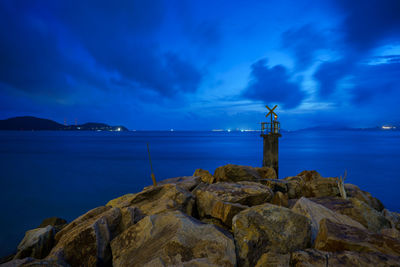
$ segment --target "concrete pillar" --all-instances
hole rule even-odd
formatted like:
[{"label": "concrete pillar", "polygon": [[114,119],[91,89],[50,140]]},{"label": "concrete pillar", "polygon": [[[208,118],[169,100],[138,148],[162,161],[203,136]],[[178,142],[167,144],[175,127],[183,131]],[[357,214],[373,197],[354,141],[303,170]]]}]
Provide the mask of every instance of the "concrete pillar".
[{"label": "concrete pillar", "polygon": [[279,137],[282,136],[278,133],[271,133],[267,134],[262,134],[263,140],[263,167],[271,167],[275,169],[277,176],[277,178],[279,178],[278,174],[279,164],[279,158],[278,154],[279,148]]}]

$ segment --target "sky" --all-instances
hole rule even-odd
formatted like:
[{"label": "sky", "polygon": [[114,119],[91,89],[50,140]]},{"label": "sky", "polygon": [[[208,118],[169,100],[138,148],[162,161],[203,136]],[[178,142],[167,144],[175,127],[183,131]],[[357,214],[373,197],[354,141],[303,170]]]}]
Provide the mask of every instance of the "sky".
[{"label": "sky", "polygon": [[267,111],[265,105],[278,105],[277,112],[282,128],[290,130],[319,126],[372,127],[385,124],[400,124],[400,0],[281,0],[277,1],[167,0],[91,1],[63,0],[1,0],[0,5],[0,119],[27,115],[52,119],[61,123],[103,122],[113,125],[123,125],[132,130],[167,130],[258,129]]}]

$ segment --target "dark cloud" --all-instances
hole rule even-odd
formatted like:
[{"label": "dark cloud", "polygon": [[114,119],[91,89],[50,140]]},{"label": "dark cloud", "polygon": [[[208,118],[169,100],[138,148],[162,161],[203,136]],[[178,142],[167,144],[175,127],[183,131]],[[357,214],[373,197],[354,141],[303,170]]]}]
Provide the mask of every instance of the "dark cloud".
[{"label": "dark cloud", "polygon": [[341,31],[345,34],[345,39],[350,46],[352,46],[353,52],[368,50],[382,43],[381,42],[389,40],[393,38],[399,40],[400,28],[400,1],[396,0],[369,0],[371,1],[355,0],[351,1],[345,0],[336,0],[335,2],[344,14],[345,18],[341,27]]},{"label": "dark cloud", "polygon": [[115,5],[108,1],[42,1],[1,1],[0,10],[0,82],[16,89],[34,93],[44,93],[49,96],[67,94],[74,90],[80,90],[88,87],[111,90],[117,86],[126,90],[142,91],[151,90],[162,96],[170,97],[182,92],[194,92],[202,80],[202,74],[193,63],[185,60],[183,56],[161,50],[155,36],[163,19],[163,5],[162,1],[123,1]]},{"label": "dark cloud", "polygon": [[281,39],[281,43],[282,47],[286,49],[292,53],[294,57],[296,63],[296,67],[298,70],[302,70],[308,67],[313,63],[318,50],[323,49],[328,47],[327,36],[323,32],[318,30],[313,26],[310,23],[299,28],[292,28],[282,33]]},{"label": "dark cloud", "polygon": [[281,104],[286,108],[293,108],[297,106],[301,103],[305,96],[304,92],[300,88],[298,84],[291,81],[289,76],[285,67],[281,65],[270,67],[267,64],[267,60],[263,59],[258,61],[251,66],[251,75],[249,84],[245,89],[242,95],[243,97],[254,100],[260,100],[266,103],[277,103]]}]

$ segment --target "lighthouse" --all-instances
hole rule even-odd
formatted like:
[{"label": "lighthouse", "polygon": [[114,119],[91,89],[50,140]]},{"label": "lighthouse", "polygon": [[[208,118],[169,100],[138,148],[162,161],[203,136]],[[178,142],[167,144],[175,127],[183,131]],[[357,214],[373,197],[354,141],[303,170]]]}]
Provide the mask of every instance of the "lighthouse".
[{"label": "lighthouse", "polygon": [[261,137],[263,137],[263,160],[262,167],[271,167],[275,169],[277,177],[278,179],[279,161],[279,137],[281,137],[280,130],[280,124],[278,120],[277,121],[278,115],[273,111],[277,108],[276,104],[272,109],[267,106],[266,107],[269,111],[266,116],[268,122],[261,122]]}]

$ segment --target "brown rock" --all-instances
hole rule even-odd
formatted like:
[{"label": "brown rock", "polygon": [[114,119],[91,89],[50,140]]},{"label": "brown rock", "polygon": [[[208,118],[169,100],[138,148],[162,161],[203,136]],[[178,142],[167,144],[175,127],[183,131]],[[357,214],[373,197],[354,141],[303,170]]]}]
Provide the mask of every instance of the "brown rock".
[{"label": "brown rock", "polygon": [[333,222],[328,219],[322,219],[320,222],[320,228],[315,243],[315,248],[326,251],[332,251],[332,252],[345,250],[363,252],[379,252],[385,254],[399,256],[400,254],[400,241],[381,234],[375,234],[371,232],[347,225],[337,223]]},{"label": "brown rock", "polygon": [[2,264],[0,264],[1,267],[14,267],[27,266],[24,264],[26,264],[35,260],[36,259],[29,257],[25,257],[27,258],[20,259],[16,259],[8,261]]},{"label": "brown rock", "polygon": [[132,206],[139,208],[145,215],[156,214],[168,210],[180,210],[190,215],[192,214],[193,206],[195,202],[194,195],[179,186],[172,184],[159,185],[161,186],[152,187],[135,194],[128,194],[112,200],[107,203],[106,206],[117,207],[122,208]]},{"label": "brown rock", "polygon": [[[176,185],[188,191],[190,191],[196,187],[201,181],[201,178],[198,176],[182,176],[184,177],[179,177],[171,178],[159,181],[158,183],[157,181],[157,186],[161,186],[167,184],[171,184]],[[153,188],[153,186],[149,186],[147,187],[146,187],[142,190],[148,190]]]},{"label": "brown rock", "polygon": [[332,196],[330,197],[340,196],[340,194],[336,178],[318,178],[320,179],[315,179],[311,181],[310,181],[309,185],[311,193],[310,197],[325,197]]},{"label": "brown rock", "polygon": [[395,228],[386,228],[381,230],[381,234],[391,237],[391,238],[400,239],[400,231]]},{"label": "brown rock", "polygon": [[333,222],[338,223],[349,225],[365,230],[364,226],[348,217],[341,214],[335,212],[329,209],[306,198],[302,197],[303,198],[299,199],[293,207],[292,210],[300,214],[305,216],[311,220],[312,241],[314,241],[316,237],[319,230],[320,221],[325,218],[326,218]]},{"label": "brown rock", "polygon": [[255,267],[263,267],[267,266],[276,267],[284,267],[289,266],[290,258],[290,253],[286,254],[282,254],[271,252],[267,252],[269,253],[264,253],[260,258],[256,264]]},{"label": "brown rock", "polygon": [[51,217],[43,220],[41,224],[40,224],[38,228],[46,227],[46,226],[50,225],[54,227],[56,233],[60,231],[63,227],[67,225],[67,221],[64,219],[57,217]]},{"label": "brown rock", "polygon": [[179,211],[168,211],[163,213],[148,216],[129,228],[124,232],[114,239],[111,243],[114,267],[123,266],[172,266],[170,265],[186,266],[205,266],[236,266],[235,246],[231,235],[227,232],[222,232],[214,226],[208,224],[204,224],[189,216]]},{"label": "brown rock", "polygon": [[288,195],[283,193],[279,191],[275,193],[271,201],[271,205],[272,204],[280,206],[287,207],[289,206],[288,201]]},{"label": "brown rock", "polygon": [[264,204],[249,208],[237,214],[233,219],[233,231],[237,250],[237,254],[240,266],[255,266],[264,253],[272,252],[284,254],[297,250],[306,248],[310,246],[311,236],[311,223],[309,219],[286,208],[270,204]]},{"label": "brown rock", "polygon": [[98,207],[81,216],[62,229],[56,236],[57,243],[46,260],[53,260],[58,261],[62,260],[73,266],[108,266],[111,262],[110,241],[117,235],[121,218],[121,213],[119,208],[103,207]]},{"label": "brown rock", "polygon": [[255,181],[261,179],[261,177],[257,170],[254,168],[249,166],[245,166],[229,164],[224,166],[219,167],[216,169],[214,174],[215,182],[229,182],[250,181]]},{"label": "brown rock", "polygon": [[274,179],[260,179],[262,180],[258,180],[258,182],[267,186],[274,192],[278,192],[287,193],[288,191],[288,182],[284,180]]},{"label": "brown rock", "polygon": [[386,228],[390,228],[390,222],[379,212],[368,205],[366,203],[355,198],[349,198],[345,199],[334,197],[326,197],[322,198],[315,198],[309,199],[328,208],[336,212],[347,216],[360,223],[369,230],[374,232],[378,232],[382,229]]},{"label": "brown rock", "polygon": [[390,211],[386,209],[385,208],[382,212],[382,213],[385,217],[390,223],[392,228],[397,228],[395,229],[400,230],[400,213]]},{"label": "brown rock", "polygon": [[47,256],[52,248],[54,244],[54,237],[55,231],[53,227],[49,225],[42,228],[38,228],[27,231],[23,239],[18,246],[17,252],[14,259],[22,259],[28,257],[32,257],[37,259],[41,259]]},{"label": "brown rock", "polygon": [[199,176],[202,182],[209,184],[215,183],[214,182],[214,178],[210,173],[208,170],[198,169],[196,169],[193,175],[194,176]]},{"label": "brown rock", "polygon": [[324,267],[328,266],[328,259],[330,255],[330,253],[313,249],[307,249],[303,251],[297,251],[292,253],[291,256],[290,262],[290,266],[301,267]]},{"label": "brown rock", "polygon": [[297,176],[302,177],[303,177],[304,181],[309,182],[314,180],[321,179],[322,177],[317,171],[313,170],[310,171],[306,170],[298,174]]},{"label": "brown rock", "polygon": [[145,217],[145,215],[141,212],[139,208],[135,207],[126,207],[121,209],[121,221],[120,223],[118,232],[122,232]]},{"label": "brown rock", "polygon": [[272,191],[266,186],[258,183],[250,182],[245,182],[231,183],[221,182],[215,184],[200,186],[193,191],[196,197],[198,213],[201,218],[209,216],[221,220],[221,222],[230,228],[233,216],[250,206],[257,205],[270,201],[273,195]]},{"label": "brown rock", "polygon": [[351,197],[359,199],[378,211],[382,211],[384,208],[383,204],[378,199],[374,197],[368,192],[361,190],[358,186],[351,184],[345,184],[345,189],[348,197]]},{"label": "brown rock", "polygon": [[309,196],[312,194],[308,191],[310,190],[305,181],[302,177],[292,176],[294,177],[287,177],[282,180],[287,181],[287,191],[289,199],[298,199],[302,197],[303,196]]}]

